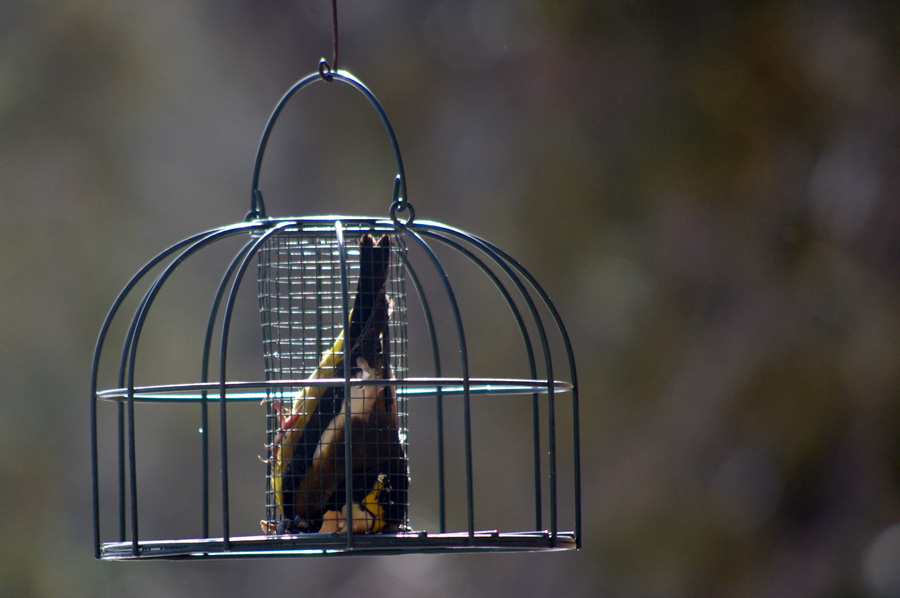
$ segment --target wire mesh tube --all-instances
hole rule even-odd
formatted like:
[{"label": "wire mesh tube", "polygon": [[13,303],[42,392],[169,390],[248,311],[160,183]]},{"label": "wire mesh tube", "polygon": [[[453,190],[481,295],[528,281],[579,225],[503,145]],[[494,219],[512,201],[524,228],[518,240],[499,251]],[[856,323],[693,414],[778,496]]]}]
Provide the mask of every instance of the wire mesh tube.
[{"label": "wire mesh tube", "polygon": [[[345,245],[339,231],[287,231],[271,237],[259,251],[259,293],[266,380],[297,380],[297,386],[269,388],[266,395],[268,459],[266,517],[261,523],[265,534],[306,533],[362,533],[395,532],[407,529],[408,469],[406,455],[406,399],[396,394],[396,381],[406,374],[406,339],[404,278],[399,246],[386,235],[377,239],[367,233]],[[332,379],[336,382],[328,386],[306,386],[302,381]],[[356,281],[350,309],[344,308],[349,302],[347,280]]]}]

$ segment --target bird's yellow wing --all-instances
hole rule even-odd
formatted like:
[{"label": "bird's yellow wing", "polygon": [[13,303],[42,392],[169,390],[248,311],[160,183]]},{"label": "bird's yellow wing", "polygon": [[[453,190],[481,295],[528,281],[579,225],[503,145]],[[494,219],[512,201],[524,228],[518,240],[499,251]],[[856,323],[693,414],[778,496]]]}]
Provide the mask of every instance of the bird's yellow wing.
[{"label": "bird's yellow wing", "polygon": [[[291,458],[292,447],[299,442],[308,420],[315,410],[319,399],[325,390],[323,386],[307,386],[296,393],[292,401],[290,413],[282,419],[281,430],[277,433],[271,448],[271,484],[278,509],[283,512],[283,476]],[[324,353],[317,368],[307,379],[311,380],[335,377],[335,372],[343,363],[343,331],[337,338],[331,348]]]}]

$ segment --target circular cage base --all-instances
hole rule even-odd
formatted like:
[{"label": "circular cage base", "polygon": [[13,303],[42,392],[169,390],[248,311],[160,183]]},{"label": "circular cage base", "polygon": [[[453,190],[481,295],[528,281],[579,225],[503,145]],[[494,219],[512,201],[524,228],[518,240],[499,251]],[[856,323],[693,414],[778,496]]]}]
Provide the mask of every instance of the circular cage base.
[{"label": "circular cage base", "polygon": [[101,545],[100,558],[104,560],[141,560],[145,559],[184,560],[239,558],[370,555],[382,555],[484,552],[526,552],[572,550],[578,548],[574,532],[559,532],[554,536],[548,531],[502,532],[486,531],[447,533],[405,532],[396,534],[356,535],[351,538],[336,534],[308,534],[283,536],[276,538],[268,536],[250,536],[230,538],[227,547],[223,538],[177,540],[139,541],[136,547],[133,542],[109,542]]}]

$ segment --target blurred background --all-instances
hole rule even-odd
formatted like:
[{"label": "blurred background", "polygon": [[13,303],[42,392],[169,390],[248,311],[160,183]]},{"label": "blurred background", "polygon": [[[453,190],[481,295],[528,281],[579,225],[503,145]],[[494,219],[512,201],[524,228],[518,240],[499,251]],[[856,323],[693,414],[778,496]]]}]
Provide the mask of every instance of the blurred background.
[{"label": "blurred background", "polygon": [[[235,0],[45,2],[6,0],[0,13],[0,339],[0,596],[665,596],[900,597],[900,11],[893,1],[631,2],[576,0],[340,1],[341,64],[368,84],[383,103],[398,133],[417,217],[438,220],[489,239],[517,258],[548,290],[569,328],[579,365],[583,435],[584,548],[578,553],[387,557],[194,563],[106,563],[93,561],[90,512],[89,378],[92,349],[107,309],[130,276],[158,252],[193,233],[244,219],[253,161],[264,123],[282,92],[331,54],[331,6],[327,0],[254,2]],[[392,156],[374,112],[355,93],[317,86],[286,113],[267,154],[262,183],[270,215],[355,214],[387,216],[393,173]],[[181,324],[207,315],[176,303],[156,343],[171,343]],[[177,437],[155,441],[177,455]]]}]

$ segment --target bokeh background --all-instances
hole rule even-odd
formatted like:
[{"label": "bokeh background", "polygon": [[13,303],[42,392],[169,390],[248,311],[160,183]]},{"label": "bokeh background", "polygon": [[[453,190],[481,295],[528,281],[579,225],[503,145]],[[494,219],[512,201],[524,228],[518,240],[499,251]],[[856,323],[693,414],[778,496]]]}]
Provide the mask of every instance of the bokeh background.
[{"label": "bokeh background", "polygon": [[[100,563],[91,558],[88,397],[91,352],[106,310],[129,277],[158,251],[193,233],[244,219],[252,164],[264,121],[283,91],[331,53],[331,6],[327,1],[4,1],[0,17],[0,398],[0,596],[713,596],[900,597],[900,26],[900,5],[893,1],[631,2],[580,0],[345,0],[340,3],[341,63],[372,87],[390,115],[404,152],[411,199],[420,217],[442,221],[492,240],[522,262],[549,291],[570,330],[581,371],[585,546],[579,553],[386,557],[198,563]],[[371,110],[350,91],[335,95],[323,85],[292,109],[269,152],[264,173],[267,206],[273,215],[340,213],[387,215],[393,166],[384,133]],[[155,342],[172,342],[172,331],[193,318],[189,301],[172,307],[171,322]],[[156,444],[178,454],[178,437],[160,436]]]}]

